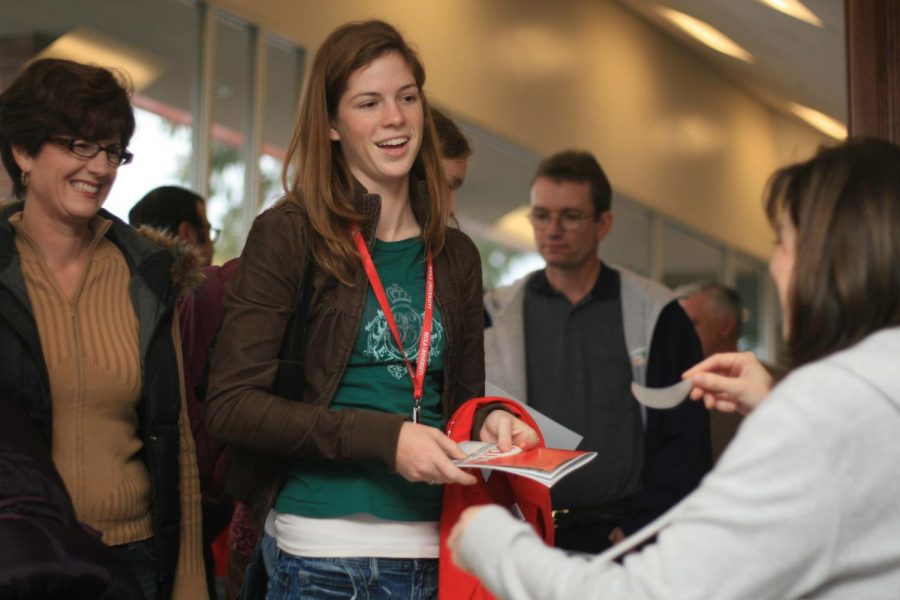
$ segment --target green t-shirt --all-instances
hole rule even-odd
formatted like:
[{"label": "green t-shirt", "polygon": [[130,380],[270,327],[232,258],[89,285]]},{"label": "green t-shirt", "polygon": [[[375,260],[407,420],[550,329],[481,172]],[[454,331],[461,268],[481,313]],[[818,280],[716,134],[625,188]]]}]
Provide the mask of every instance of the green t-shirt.
[{"label": "green t-shirt", "polygon": [[[382,519],[405,521],[435,521],[439,519],[442,493],[441,487],[408,482],[377,460],[346,461],[304,460],[298,462],[286,480],[275,504],[276,511],[310,517],[331,518],[366,512]],[[378,302],[369,285],[361,325],[345,372],[330,406],[330,410],[357,409],[411,415],[413,403],[412,383],[404,361]],[[389,302],[408,358],[415,369],[424,311],[425,279],[425,256],[423,242],[418,238],[393,242],[376,241],[372,257]],[[429,360],[424,382],[421,419],[422,424],[443,428],[441,393],[443,380],[442,359],[446,338],[439,311],[435,302]]]}]

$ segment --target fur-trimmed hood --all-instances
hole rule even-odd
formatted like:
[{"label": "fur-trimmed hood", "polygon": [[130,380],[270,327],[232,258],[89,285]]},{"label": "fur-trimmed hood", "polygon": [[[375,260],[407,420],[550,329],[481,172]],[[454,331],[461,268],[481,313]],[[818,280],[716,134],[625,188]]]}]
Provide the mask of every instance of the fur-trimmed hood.
[{"label": "fur-trimmed hood", "polygon": [[175,258],[172,267],[172,282],[179,290],[179,296],[186,296],[193,292],[206,279],[202,270],[203,261],[198,249],[191,244],[163,230],[144,225],[136,229],[139,235],[150,242],[167,250]]},{"label": "fur-trimmed hood", "polygon": [[[204,281],[205,277],[202,272],[202,259],[197,249],[190,244],[164,231],[147,226],[142,226],[136,230],[138,236],[142,239],[169,252],[174,259],[171,270],[172,283],[178,291],[178,295],[182,297],[192,292]],[[24,207],[23,201],[2,199],[0,203],[0,215],[4,223],[8,223],[7,218]],[[114,228],[125,228],[125,230],[134,230],[120,219],[102,208],[98,216],[112,221]],[[12,233],[10,228],[9,235],[9,243],[12,243]]]}]

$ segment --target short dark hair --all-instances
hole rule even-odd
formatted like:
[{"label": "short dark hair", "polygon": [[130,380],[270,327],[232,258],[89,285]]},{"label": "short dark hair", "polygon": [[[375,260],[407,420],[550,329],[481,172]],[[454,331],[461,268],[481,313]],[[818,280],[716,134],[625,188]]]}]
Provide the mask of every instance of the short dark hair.
[{"label": "short dark hair", "polygon": [[458,127],[455,122],[442,112],[436,108],[432,107],[431,112],[440,145],[441,158],[451,160],[468,158],[473,152],[468,140]]},{"label": "short dark hair", "polygon": [[595,218],[599,218],[602,213],[610,210],[612,195],[611,185],[605,173],[596,159],[592,154],[586,151],[574,150],[565,150],[544,159],[539,165],[532,181],[532,185],[539,178],[544,177],[558,182],[563,181],[589,184],[595,212]]},{"label": "short dark hair", "polygon": [[795,257],[787,298],[790,307],[786,358],[790,367],[797,367],[851,346],[877,330],[900,325],[900,166],[900,146],[884,140],[858,139],[819,151],[813,159],[783,168],[775,173],[767,186],[766,213],[774,227],[785,213],[797,230]]},{"label": "short dark hair", "polygon": [[202,233],[206,226],[201,222],[197,209],[197,202],[203,203],[204,199],[199,195],[185,188],[174,186],[161,186],[150,191],[129,210],[129,224],[133,227],[139,227],[145,225],[164,230],[176,236],[180,222],[186,222],[198,232]]},{"label": "short dark hair", "polygon": [[129,98],[132,88],[125,75],[94,65],[88,65],[62,59],[40,59],[29,64],[0,96],[0,157],[13,183],[13,192],[16,197],[23,198],[25,189],[21,182],[21,170],[13,157],[12,146],[20,147],[31,156],[37,155],[45,142],[52,136],[59,135],[94,140],[114,138],[124,147],[128,145],[135,128],[135,121]]}]

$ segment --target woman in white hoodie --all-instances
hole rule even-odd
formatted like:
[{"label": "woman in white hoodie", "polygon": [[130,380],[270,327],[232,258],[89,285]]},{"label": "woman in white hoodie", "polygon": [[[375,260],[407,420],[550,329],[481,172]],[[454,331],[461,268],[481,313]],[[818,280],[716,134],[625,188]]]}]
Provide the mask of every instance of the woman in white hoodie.
[{"label": "woman in white hoodie", "polygon": [[477,507],[464,513],[450,540],[458,563],[478,576],[501,599],[637,598],[896,598],[900,590],[900,482],[896,472],[900,459],[900,147],[885,141],[861,140],[820,151],[813,159],[777,171],[770,184],[765,208],[778,237],[770,268],[783,311],[789,373],[775,384],[751,354],[715,355],[684,374],[695,383],[690,396],[720,410],[752,411],[719,463],[697,490],[663,518],[669,521],[652,543],[618,563],[603,557],[571,557],[545,546],[527,529],[496,507]]}]

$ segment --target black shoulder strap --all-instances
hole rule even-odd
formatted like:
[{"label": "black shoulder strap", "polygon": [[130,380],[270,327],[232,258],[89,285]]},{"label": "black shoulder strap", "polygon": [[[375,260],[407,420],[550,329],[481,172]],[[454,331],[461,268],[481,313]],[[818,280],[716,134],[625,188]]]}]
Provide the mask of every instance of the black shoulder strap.
[{"label": "black shoulder strap", "polygon": [[288,323],[279,354],[278,367],[272,390],[275,394],[291,400],[302,400],[305,382],[303,369],[306,343],[306,326],[308,317],[310,301],[313,291],[312,287],[313,275],[315,269],[313,260],[310,258],[307,263],[302,280],[298,286],[294,311]]},{"label": "black shoulder strap", "polygon": [[314,270],[314,264],[312,260],[308,260],[303,277],[297,290],[295,305],[295,309],[288,323],[279,356],[280,359],[302,362],[304,358],[306,325],[309,310],[310,298],[312,294],[312,288],[311,284]]}]

